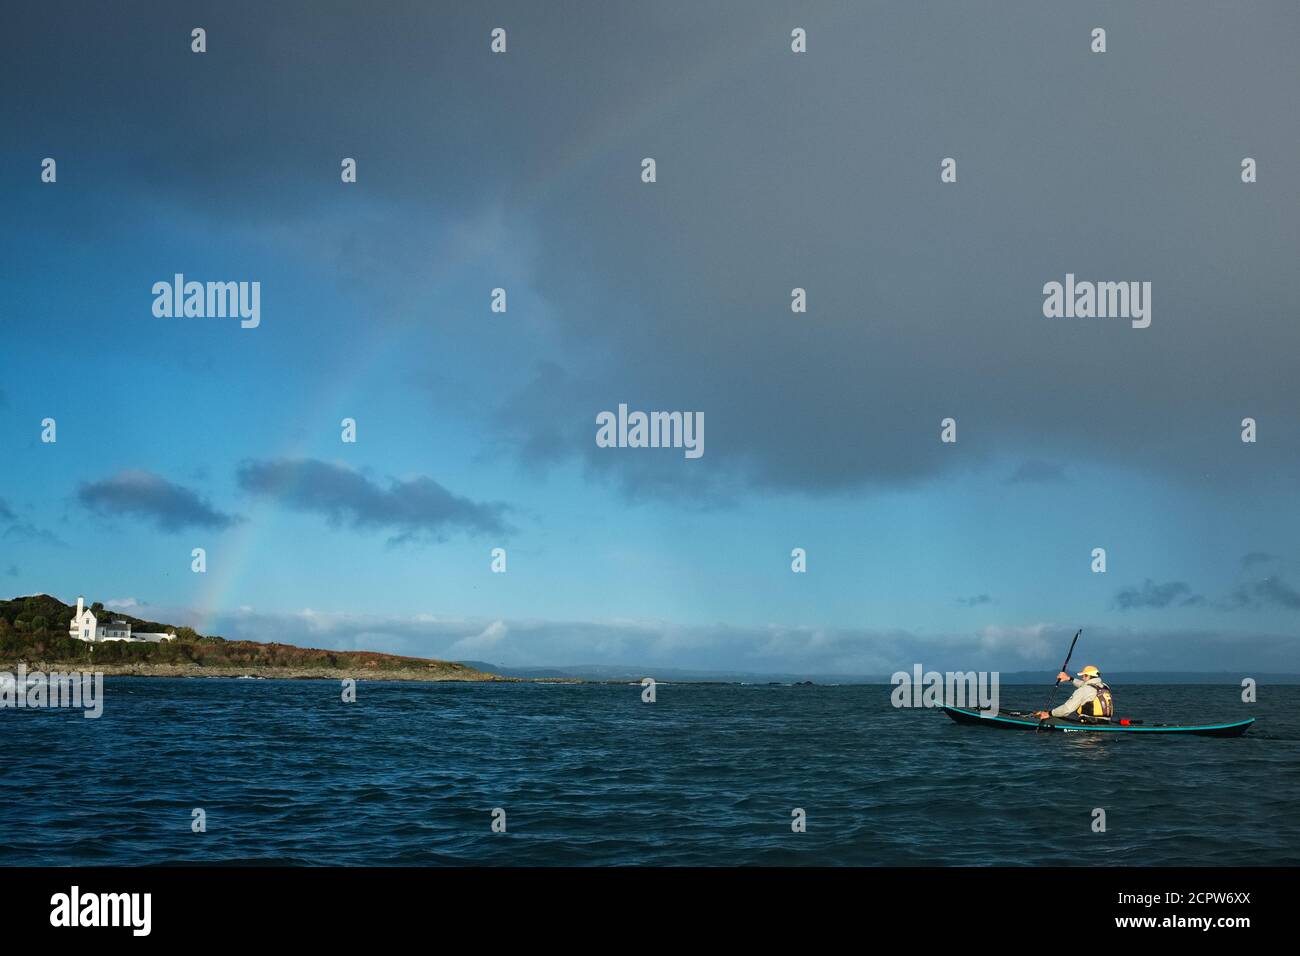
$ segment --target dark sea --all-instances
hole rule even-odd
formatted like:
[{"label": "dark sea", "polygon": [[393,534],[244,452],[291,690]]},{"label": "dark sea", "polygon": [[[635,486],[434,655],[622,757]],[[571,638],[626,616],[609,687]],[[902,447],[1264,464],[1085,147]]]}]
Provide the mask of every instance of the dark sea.
[{"label": "dark sea", "polygon": [[[937,710],[894,710],[887,686],[658,685],[656,703],[641,702],[641,686],[361,682],[356,703],[342,703],[338,681],[106,678],[103,717],[85,720],[77,710],[0,710],[0,864],[609,865],[1272,865],[1300,863],[1300,687],[1262,685],[1256,704],[1242,704],[1237,686],[1119,686],[1120,714],[1169,722],[1259,718],[1244,738],[1052,735],[957,726]],[[1002,687],[1003,707],[1039,707],[1046,687]],[[206,813],[206,833],[191,832],[195,807]],[[795,808],[806,813],[806,833],[791,832]],[[1093,832],[1094,807],[1105,810],[1106,832]],[[505,811],[505,833],[491,830],[495,808]]]}]

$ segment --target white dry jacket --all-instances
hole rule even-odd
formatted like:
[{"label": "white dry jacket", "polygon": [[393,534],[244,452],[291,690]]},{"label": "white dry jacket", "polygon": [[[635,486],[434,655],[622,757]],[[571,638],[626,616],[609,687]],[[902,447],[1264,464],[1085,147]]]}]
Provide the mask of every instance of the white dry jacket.
[{"label": "white dry jacket", "polygon": [[1086,680],[1075,678],[1072,682],[1076,689],[1066,702],[1052,710],[1051,714],[1056,717],[1064,717],[1073,716],[1079,708],[1089,703],[1097,697],[1099,688],[1103,686],[1103,681],[1098,677],[1093,677]]}]

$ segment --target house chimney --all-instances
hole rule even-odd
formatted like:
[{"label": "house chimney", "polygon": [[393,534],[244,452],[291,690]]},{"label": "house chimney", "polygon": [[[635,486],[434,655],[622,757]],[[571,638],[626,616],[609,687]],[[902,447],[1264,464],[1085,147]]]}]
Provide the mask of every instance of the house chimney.
[{"label": "house chimney", "polygon": [[84,596],[78,596],[77,603],[77,610],[76,619],[78,620],[82,617],[84,606]]}]

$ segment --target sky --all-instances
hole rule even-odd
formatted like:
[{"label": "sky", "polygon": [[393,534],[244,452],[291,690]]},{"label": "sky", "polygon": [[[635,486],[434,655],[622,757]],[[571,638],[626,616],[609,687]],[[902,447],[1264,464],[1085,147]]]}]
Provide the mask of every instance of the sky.
[{"label": "sky", "polygon": [[[531,666],[597,663],[849,675],[912,667],[1055,670],[1074,630],[1085,628],[1078,653],[1107,669],[1296,671],[1300,616],[1297,199],[1300,8],[1293,3],[651,3],[135,3],[129,24],[102,4],[11,3],[0,47],[0,594],[54,593],[225,636]],[[597,446],[595,416],[618,407],[703,413],[706,452]],[[1044,286],[1067,278],[1151,282],[1151,320],[1044,317]],[[153,283],[193,280],[260,282],[260,325],[219,317],[155,317]],[[793,28],[807,30],[807,53],[791,52]],[[943,158],[956,159],[957,182],[940,182]],[[206,29],[207,52],[191,52],[192,28]],[[791,312],[793,288],[806,289],[808,312]],[[507,30],[507,52],[490,51],[493,28]],[[340,181],[343,158],[357,160],[357,182]],[[1242,183],[1242,158],[1257,161],[1258,181]],[[57,182],[41,182],[43,158],[57,160]],[[507,290],[506,313],[490,310],[493,288]],[[505,548],[507,572],[492,573],[492,549]],[[1106,52],[1091,52],[1093,28],[1106,28]],[[807,572],[792,572],[792,548],[806,550]],[[1244,417],[1256,419],[1257,441],[1241,441]],[[206,550],[206,573],[192,572],[192,549]],[[356,420],[356,442],[341,441],[342,419]],[[940,441],[941,420],[952,417],[957,441]]]}]

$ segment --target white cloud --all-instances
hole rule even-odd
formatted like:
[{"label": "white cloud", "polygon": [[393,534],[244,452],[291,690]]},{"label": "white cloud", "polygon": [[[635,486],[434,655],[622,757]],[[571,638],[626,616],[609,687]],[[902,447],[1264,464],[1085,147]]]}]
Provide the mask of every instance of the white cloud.
[{"label": "white cloud", "polygon": [[[993,625],[965,634],[920,634],[904,630],[823,628],[772,624],[752,627],[688,626],[661,621],[616,620],[590,621],[441,617],[425,613],[401,617],[306,611],[282,614],[246,613],[218,616],[209,627],[227,638],[274,641],[344,650],[367,650],[438,659],[483,659],[509,667],[556,667],[595,664],[689,669],[699,671],[796,674],[885,675],[919,664],[937,670],[1042,671],[1046,682],[1054,675],[1076,627],[1046,623]],[[1109,671],[1172,669],[1226,670],[1294,671],[1297,638],[1285,635],[1135,631],[1086,627],[1076,655]]]},{"label": "white cloud", "polygon": [[508,626],[502,621],[496,619],[478,634],[463,638],[455,642],[450,646],[450,650],[456,657],[472,657],[498,648],[509,632]]}]

